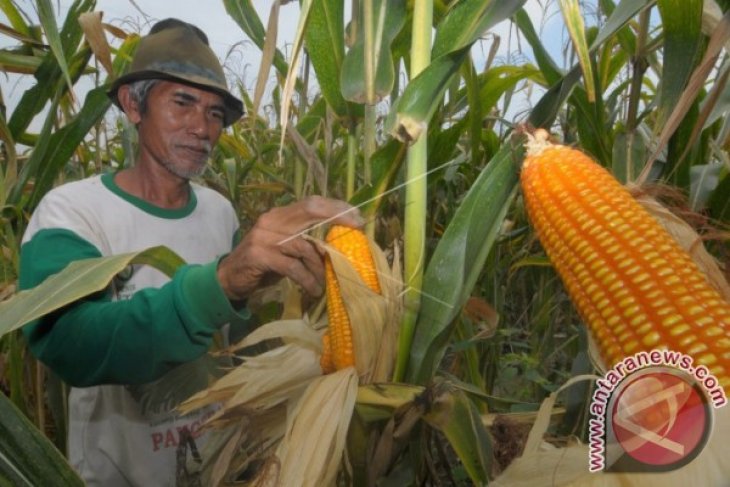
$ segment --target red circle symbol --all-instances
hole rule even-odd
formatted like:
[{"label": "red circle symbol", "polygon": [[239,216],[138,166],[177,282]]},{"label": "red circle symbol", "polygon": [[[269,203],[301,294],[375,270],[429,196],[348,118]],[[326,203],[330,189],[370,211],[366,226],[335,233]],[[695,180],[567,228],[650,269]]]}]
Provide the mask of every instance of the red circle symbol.
[{"label": "red circle symbol", "polygon": [[684,378],[674,373],[662,372],[652,372],[634,377],[617,391],[618,395],[614,403],[611,420],[616,439],[625,452],[637,461],[650,466],[667,466],[692,460],[703,446],[710,420],[704,395]]}]

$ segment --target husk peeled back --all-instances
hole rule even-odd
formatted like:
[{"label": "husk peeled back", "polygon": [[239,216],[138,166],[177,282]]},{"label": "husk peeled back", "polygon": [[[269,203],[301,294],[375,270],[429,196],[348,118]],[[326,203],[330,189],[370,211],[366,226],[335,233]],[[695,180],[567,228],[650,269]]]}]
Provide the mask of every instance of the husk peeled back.
[{"label": "husk peeled back", "polygon": [[[225,352],[232,353],[257,344],[279,340],[279,345],[263,353],[243,358],[243,362],[206,389],[186,400],[178,409],[183,413],[214,404],[221,405],[205,425],[217,430],[202,452],[207,461],[203,477],[211,485],[218,485],[234,478],[255,461],[261,463],[253,485],[282,485],[325,486],[334,484],[343,459],[346,437],[357,396],[359,384],[389,380],[395,359],[398,325],[400,321],[402,284],[396,249],[393,268],[389,267],[382,251],[371,241],[371,249],[380,281],[382,294],[372,293],[346,259],[323,243],[319,244],[330,253],[351,322],[356,353],[357,370],[351,367],[323,377],[318,360],[321,354],[321,336],[326,328],[326,315],[318,323],[310,323],[306,318],[275,321],[261,326]],[[290,285],[280,289],[293,289]]]}]

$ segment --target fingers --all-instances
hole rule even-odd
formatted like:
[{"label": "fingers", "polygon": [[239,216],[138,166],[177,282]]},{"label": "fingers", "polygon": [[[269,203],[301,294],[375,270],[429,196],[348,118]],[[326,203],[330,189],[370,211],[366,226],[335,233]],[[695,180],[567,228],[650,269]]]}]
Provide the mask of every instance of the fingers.
[{"label": "fingers", "polygon": [[313,216],[317,221],[354,227],[358,228],[363,226],[365,222],[360,213],[359,209],[341,200],[335,200],[317,196],[314,196],[301,200],[306,212]]},{"label": "fingers", "polygon": [[324,286],[323,273],[319,276],[312,271],[304,260],[293,258],[289,258],[289,265],[282,274],[291,279],[303,288],[305,292],[311,296],[316,297],[320,296],[324,290]]},{"label": "fingers", "polygon": [[299,237],[280,245],[283,254],[293,259],[297,263],[290,267],[285,275],[304,287],[307,292],[314,296],[318,296],[322,293],[324,285],[324,271],[323,256],[314,244],[308,241],[303,238]]},{"label": "fingers", "polygon": [[358,209],[343,201],[316,196],[310,196],[296,203],[283,207],[273,209],[261,216],[258,222],[263,228],[286,234],[290,237],[312,229],[324,224],[338,224],[358,228],[364,225],[364,221]]},{"label": "fingers", "polygon": [[312,296],[318,296],[322,294],[324,286],[324,257],[322,249],[302,236],[306,231],[324,224],[339,224],[357,228],[362,226],[364,222],[358,210],[345,202],[321,197],[313,196],[287,206],[273,209],[262,215],[234,250],[219,265],[218,273],[220,282],[227,296],[233,299],[244,299],[258,287],[282,277],[290,278]]}]

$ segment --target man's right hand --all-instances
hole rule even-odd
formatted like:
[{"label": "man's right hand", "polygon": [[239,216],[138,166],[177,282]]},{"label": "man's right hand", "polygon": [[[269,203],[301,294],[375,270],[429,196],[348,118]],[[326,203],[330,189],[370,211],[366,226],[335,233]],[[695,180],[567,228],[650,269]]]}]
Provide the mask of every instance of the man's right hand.
[{"label": "man's right hand", "polygon": [[218,267],[218,278],[227,297],[233,301],[243,301],[259,287],[271,284],[284,277],[288,277],[298,284],[309,294],[316,297],[322,294],[324,287],[324,273],[323,252],[316,244],[302,236],[307,230],[324,221],[357,228],[362,226],[364,222],[358,210],[345,202],[316,196],[312,196],[290,205],[273,209],[261,215],[252,228],[231,253],[221,260]]}]

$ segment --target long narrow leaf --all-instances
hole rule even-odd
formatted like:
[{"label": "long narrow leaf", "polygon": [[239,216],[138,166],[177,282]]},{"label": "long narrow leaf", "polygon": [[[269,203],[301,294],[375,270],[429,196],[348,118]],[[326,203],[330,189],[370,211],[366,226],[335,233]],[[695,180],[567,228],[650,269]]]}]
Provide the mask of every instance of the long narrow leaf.
[{"label": "long narrow leaf", "polygon": [[[575,66],[561,79],[553,83],[548,91],[537,103],[530,116],[530,123],[537,127],[549,127],[553,122],[559,110],[570,95],[580,79],[580,66]],[[622,0],[613,12],[591,45],[589,52],[592,52],[605,42],[608,38],[614,35],[626,25],[636,14],[657,0]],[[533,49],[538,51],[544,49],[536,36],[525,36]],[[523,16],[518,24],[522,32],[526,32],[525,27],[529,18]],[[550,81],[549,74],[541,65],[548,81]]]},{"label": "long narrow leaf", "polygon": [[15,148],[15,143],[9,130],[5,122],[4,116],[0,112],[0,139],[3,143],[6,157],[4,167],[0,168],[0,208],[4,208],[9,190],[15,185],[17,178],[17,156]]},{"label": "long narrow leaf", "polygon": [[9,0],[0,0],[0,8],[14,29],[18,32],[28,37],[32,37],[30,28],[23,18],[16,6],[16,2]]},{"label": "long narrow leaf", "polygon": [[526,0],[463,0],[454,6],[438,27],[432,53],[434,59],[449,52],[457,50],[470,46],[488,30],[504,20],[508,19],[520,9]]},{"label": "long narrow leaf", "polygon": [[646,147],[641,134],[635,132],[627,132],[624,130],[619,130],[616,135],[614,141],[612,163],[612,172],[617,179],[623,183],[633,183],[637,178],[643,168],[644,163],[646,159]]},{"label": "long narrow leaf", "polygon": [[529,15],[524,9],[520,9],[514,16],[515,25],[518,27],[523,37],[526,39],[532,50],[536,61],[548,85],[552,85],[560,80],[565,75],[552,58],[534,27]]},{"label": "long narrow leaf", "polygon": [[0,485],[10,485],[20,487],[29,487],[53,484],[66,487],[83,486],[83,481],[74,471],[63,456],[53,445],[10,401],[4,394],[0,393],[0,462]]},{"label": "long narrow leaf", "polygon": [[[390,94],[395,78],[394,62],[391,50],[391,44],[405,23],[407,10],[405,0],[378,0],[373,2],[373,21],[375,25],[369,26],[362,25],[358,30],[358,35],[354,45],[348,52],[342,64],[341,88],[343,96],[348,100],[358,103],[367,103],[365,80],[365,54],[364,31],[369,28],[374,32],[377,61],[375,65],[374,82],[374,94],[377,100]],[[382,18],[383,24],[378,23]]]},{"label": "long narrow leaf", "polygon": [[596,95],[595,90],[594,77],[585,34],[585,28],[581,11],[577,0],[560,0],[560,5],[567,28],[582,69],[586,91],[590,102],[594,102]]},{"label": "long narrow leaf", "polygon": [[657,6],[662,20],[663,38],[663,57],[661,81],[659,97],[659,127],[666,120],[671,110],[678,102],[683,92],[688,80],[701,57],[704,44],[704,36],[701,31],[703,0],[657,0]]},{"label": "long narrow leaf", "polygon": [[432,377],[444,353],[447,342],[453,327],[452,323],[468,298],[489,253],[498,235],[506,213],[516,193],[518,178],[517,164],[523,155],[522,137],[505,144],[484,169],[467,193],[438,244],[426,269],[421,305],[410,354],[406,377],[410,383],[425,383]]},{"label": "long narrow leaf", "polygon": [[0,50],[0,69],[5,72],[24,74],[34,74],[42,62],[42,57],[27,55],[9,51],[7,50]]},{"label": "long narrow leaf", "polygon": [[[56,96],[58,91],[64,88],[60,83],[64,76],[53,53],[48,53],[35,73],[37,84],[24,93],[8,121],[8,126],[15,140],[19,140],[35,116],[45,109],[48,102]],[[77,18],[83,13],[93,10],[96,0],[76,0],[70,8],[60,34],[63,44],[65,58],[70,58],[77,51],[83,36],[83,32]],[[83,65],[69,71],[70,79],[76,79],[87,66]],[[55,114],[50,114],[46,116],[55,116]]]},{"label": "long narrow leaf", "polygon": [[491,439],[474,404],[463,391],[456,389],[444,391],[435,399],[432,411],[424,415],[423,419],[431,426],[443,432],[456,453],[474,485],[487,485],[490,476],[493,453]]},{"label": "long narrow leaf", "polygon": [[[253,106],[252,113],[257,114],[259,109],[260,103],[263,96],[266,84],[267,83],[270,69],[276,50],[276,43],[278,32],[278,27],[279,13],[281,2],[278,0],[274,0],[272,4],[269,16],[267,32],[264,44],[262,50],[262,56],[257,78],[256,86],[254,91]],[[251,117],[251,122],[255,123],[257,117]]]},{"label": "long narrow leaf", "polygon": [[717,186],[709,200],[709,205],[713,218],[726,224],[730,223],[730,176],[726,174],[722,181]]},{"label": "long narrow leaf", "polygon": [[11,298],[0,303],[0,336],[88,295],[103,290],[115,275],[131,264],[149,264],[170,276],[184,261],[177,255],[166,247],[154,247],[147,250],[113,256],[85,259],[73,262],[57,274],[52,275],[33,289],[21,291]]},{"label": "long narrow leaf", "polygon": [[79,18],[79,22],[83,29],[86,39],[94,53],[94,55],[110,76],[114,77],[110,47],[107,41],[101,21],[101,12],[88,12],[83,14]]},{"label": "long narrow leaf", "polygon": [[656,147],[639,178],[640,184],[648,177],[648,170],[669,141],[670,138],[695,103],[696,99],[715,63],[725,43],[730,37],[730,11],[723,16],[723,17],[711,37],[703,58],[690,77],[686,87],[663,127],[658,139]]},{"label": "long narrow leaf", "polygon": [[[111,103],[107,96],[105,87],[99,87],[88,93],[83,107],[74,120],[56,132],[48,134],[49,126],[40,137],[44,140],[38,143],[29,160],[23,169],[21,178],[19,182],[25,184],[30,174],[35,174],[36,178],[31,195],[27,203],[32,209],[52,186],[59,172],[69,160],[73,153],[89,132],[92,127],[101,119],[108,109]],[[19,202],[23,189],[19,183],[11,195],[11,202]]]},{"label": "long narrow leaf", "polygon": [[410,142],[417,139],[440,104],[446,89],[466,57],[473,43],[488,29],[517,12],[524,2],[520,0],[486,2],[479,0],[466,0],[457,4],[442,21],[438,28],[433,50],[433,60],[429,66],[408,84],[404,92],[391,109],[385,129],[400,140]]},{"label": "long narrow leaf", "polygon": [[344,55],[344,2],[337,0],[318,0],[311,6],[309,25],[305,35],[305,40],[308,54],[317,77],[321,92],[328,104],[338,116],[343,117],[348,114],[348,107],[340,89],[340,76]]},{"label": "long narrow leaf", "polygon": [[459,50],[450,52],[433,61],[429,66],[410,82],[402,95],[396,101],[390,112],[386,121],[386,130],[401,141],[410,142],[415,141],[427,126],[428,122],[439,105],[451,80],[468,54],[470,47],[465,47]]},{"label": "long narrow leaf", "polygon": [[37,0],[38,13],[40,21],[46,35],[47,40],[51,50],[70,90],[73,86],[62,44],[60,34],[56,22],[56,17],[50,0]]},{"label": "long narrow leaf", "polygon": [[383,202],[382,196],[385,192],[391,186],[405,159],[406,149],[405,145],[396,140],[391,139],[373,154],[371,159],[372,171],[372,175],[371,184],[363,187],[350,199],[350,203],[359,207],[366,219],[374,218],[377,210]]},{"label": "long narrow leaf", "polygon": [[300,10],[300,16],[292,47],[292,56],[290,62],[290,70],[286,77],[282,94],[280,122],[281,124],[281,133],[279,151],[279,158],[281,161],[283,154],[284,140],[287,128],[291,102],[297,77],[303,44],[304,35],[307,28],[310,12],[313,0],[303,0]]},{"label": "long narrow leaf", "polygon": [[[232,18],[260,49],[264,48],[266,32],[256,10],[253,6],[250,0],[224,0],[225,9]],[[273,58],[273,63],[278,72],[284,77],[287,75],[289,68],[282,53],[277,48]]]}]

